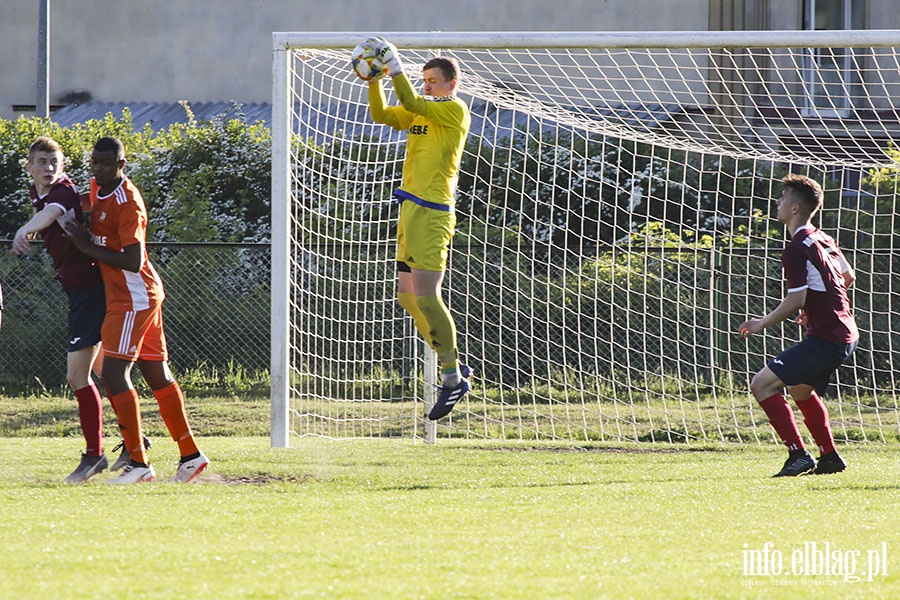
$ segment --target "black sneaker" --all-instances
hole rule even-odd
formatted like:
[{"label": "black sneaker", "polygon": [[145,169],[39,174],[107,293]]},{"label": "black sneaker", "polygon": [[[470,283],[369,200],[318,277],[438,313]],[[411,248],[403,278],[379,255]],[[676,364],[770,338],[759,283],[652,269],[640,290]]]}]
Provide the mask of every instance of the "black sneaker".
[{"label": "black sneaker", "polygon": [[[117,471],[130,464],[130,454],[125,447],[124,440],[122,440],[111,450],[114,452],[121,450],[121,452],[110,468],[111,471]],[[149,450],[152,444],[150,439],[145,434],[143,437],[144,448]]]},{"label": "black sneaker", "polygon": [[838,454],[835,450],[820,457],[819,458],[813,474],[831,474],[841,472],[845,470],[847,465],[843,459]]},{"label": "black sneaker", "polygon": [[806,450],[791,451],[789,456],[780,472],[779,472],[772,477],[784,477],[797,476],[813,472],[816,468],[816,462]]}]

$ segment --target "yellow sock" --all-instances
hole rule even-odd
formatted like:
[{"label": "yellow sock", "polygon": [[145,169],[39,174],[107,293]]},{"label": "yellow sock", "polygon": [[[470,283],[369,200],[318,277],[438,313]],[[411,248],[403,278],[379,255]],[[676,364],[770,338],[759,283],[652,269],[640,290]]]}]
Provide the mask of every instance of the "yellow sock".
[{"label": "yellow sock", "polygon": [[398,303],[413,319],[416,329],[429,345],[433,347],[432,340],[429,331],[430,328],[427,319],[419,307],[414,294],[410,293],[398,293]]},{"label": "yellow sock", "polygon": [[443,369],[457,369],[458,363],[457,334],[455,324],[447,307],[440,296],[432,295],[415,297],[416,302],[429,326],[429,333],[431,340],[431,346],[437,353]]}]

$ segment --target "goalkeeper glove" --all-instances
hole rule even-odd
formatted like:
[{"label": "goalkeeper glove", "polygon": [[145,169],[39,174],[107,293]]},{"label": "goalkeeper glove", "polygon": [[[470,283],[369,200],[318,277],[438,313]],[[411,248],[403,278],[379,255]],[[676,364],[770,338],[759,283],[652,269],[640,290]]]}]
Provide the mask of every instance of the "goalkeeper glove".
[{"label": "goalkeeper glove", "polygon": [[376,54],[386,68],[389,75],[392,77],[403,73],[403,67],[399,57],[397,49],[394,45],[383,38],[377,37],[366,41],[375,41],[377,44],[374,49]]},{"label": "goalkeeper glove", "polygon": [[379,46],[383,41],[383,39],[379,37],[371,37],[358,44],[357,48],[371,51],[372,54],[375,54]]}]

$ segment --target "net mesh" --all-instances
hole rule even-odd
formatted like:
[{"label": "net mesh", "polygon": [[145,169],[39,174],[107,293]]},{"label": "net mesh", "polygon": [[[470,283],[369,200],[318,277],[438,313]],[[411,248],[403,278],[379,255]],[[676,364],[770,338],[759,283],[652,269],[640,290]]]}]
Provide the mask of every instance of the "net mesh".
[{"label": "net mesh", "polygon": [[[840,242],[858,275],[851,297],[863,337],[856,355],[841,369],[826,398],[838,440],[896,441],[900,425],[895,389],[898,360],[898,302],[893,251],[896,242],[895,172],[898,162],[890,141],[899,131],[893,99],[900,97],[896,47],[798,48],[504,48],[432,50],[402,47],[406,72],[415,83],[425,61],[436,54],[456,56],[463,68],[459,94],[470,105],[473,121],[462,165],[457,202],[459,221],[444,289],[456,321],[462,358],[476,370],[472,391],[437,428],[438,437],[625,441],[744,442],[774,441],[770,426],[748,391],[749,379],[775,353],[802,338],[800,327],[788,322],[746,340],[735,333],[742,320],[771,311],[784,295],[780,258],[786,233],[770,215],[784,174],[805,173],[824,183],[825,204],[816,223]],[[368,119],[366,87],[349,69],[348,48],[293,48],[288,51],[289,159],[289,410],[291,435],[402,437],[423,435],[422,401],[428,381],[424,347],[396,301],[394,243],[397,208],[390,195],[400,182],[405,136]]]}]

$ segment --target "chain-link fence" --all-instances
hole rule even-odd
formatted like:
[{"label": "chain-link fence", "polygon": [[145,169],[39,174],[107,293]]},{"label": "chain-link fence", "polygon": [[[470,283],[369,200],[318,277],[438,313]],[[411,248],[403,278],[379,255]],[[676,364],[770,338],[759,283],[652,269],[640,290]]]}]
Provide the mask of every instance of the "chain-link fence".
[{"label": "chain-link fence", "polygon": [[[270,352],[270,249],[268,244],[147,244],[150,256],[164,282],[167,298],[163,308],[172,369],[177,373],[198,369],[226,371],[238,366],[249,371],[268,369]],[[0,390],[14,391],[38,381],[46,387],[65,385],[67,325],[67,301],[59,283],[53,279],[52,262],[38,242],[26,257],[10,254],[11,241],[0,241],[0,276],[4,297],[0,343]]]}]

